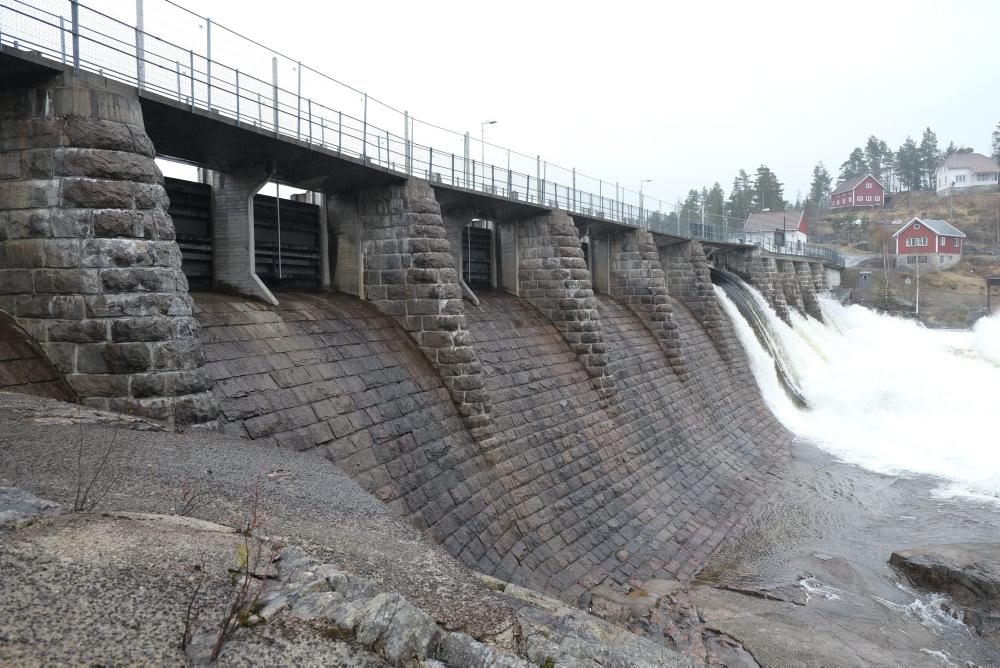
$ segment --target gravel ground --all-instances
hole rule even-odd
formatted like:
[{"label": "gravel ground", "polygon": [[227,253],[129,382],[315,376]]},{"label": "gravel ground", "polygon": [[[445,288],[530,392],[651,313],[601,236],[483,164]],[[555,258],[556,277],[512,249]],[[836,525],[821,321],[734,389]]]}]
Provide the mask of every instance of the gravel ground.
[{"label": "gravel ground", "polygon": [[[482,584],[462,565],[398,518],[324,458],[203,432],[182,435],[117,426],[106,417],[67,404],[0,392],[0,485],[15,486],[72,508],[79,478],[89,481],[110,449],[108,460],[89,496],[101,498],[94,512],[124,511],[177,514],[194,491],[197,508],[189,515],[231,527],[241,523],[260,479],[261,503],[267,520],[260,533],[304,548],[326,561],[374,581],[381,590],[398,592],[436,618],[442,627],[486,639],[511,627],[515,614],[507,599]],[[58,600],[64,584],[48,590],[44,585],[63,559],[44,533],[72,530],[74,517],[62,517],[1,537],[5,590],[8,582],[23,582],[22,595]],[[82,570],[71,578],[73,592],[86,602],[92,592],[113,587],[121,590],[110,602],[119,608],[84,609],[71,626],[85,630],[89,621],[118,609],[125,620],[138,609],[136,601],[116,598],[137,595],[154,565],[126,568],[109,565],[107,578],[92,579],[95,571],[76,559]],[[199,536],[207,560],[231,564],[235,553],[231,535],[221,539],[211,533]],[[47,571],[16,563],[21,547],[49,560]],[[107,519],[86,530],[130,534],[123,520]],[[170,570],[190,573],[195,554],[173,553]],[[2,616],[16,616],[19,604],[15,597],[4,596]],[[179,593],[191,590],[187,577],[162,582]],[[161,628],[147,637],[158,646],[168,641]],[[164,617],[177,618],[177,596],[173,596]],[[139,533],[120,543],[124,555]],[[23,535],[30,545],[15,546],[14,535]],[[84,534],[68,545],[86,545]],[[3,624],[3,639],[12,637]],[[157,553],[147,545],[143,553]]]}]

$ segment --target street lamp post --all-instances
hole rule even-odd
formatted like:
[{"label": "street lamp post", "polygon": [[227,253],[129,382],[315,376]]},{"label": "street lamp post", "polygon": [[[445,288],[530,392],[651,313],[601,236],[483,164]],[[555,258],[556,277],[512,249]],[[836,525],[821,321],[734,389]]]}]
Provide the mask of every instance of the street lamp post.
[{"label": "street lamp post", "polygon": [[493,125],[498,122],[495,120],[488,120],[481,123],[481,162],[484,166],[484,172],[485,170],[485,125]]},{"label": "street lamp post", "polygon": [[644,199],[643,189],[644,185],[652,181],[652,179],[645,179],[640,181],[639,198],[639,223],[640,227],[645,227],[644,223],[645,223],[643,207],[644,205],[643,197]]}]

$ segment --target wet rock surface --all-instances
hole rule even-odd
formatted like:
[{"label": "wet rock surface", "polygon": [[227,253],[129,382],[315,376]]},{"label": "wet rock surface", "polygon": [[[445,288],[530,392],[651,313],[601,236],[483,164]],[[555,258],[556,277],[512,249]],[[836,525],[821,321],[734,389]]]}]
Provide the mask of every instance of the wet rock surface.
[{"label": "wet rock surface", "polygon": [[746,530],[725,543],[688,594],[708,627],[734,636],[760,665],[995,665],[1000,663],[1000,645],[957,618],[955,599],[940,591],[922,591],[888,563],[886,556],[903,544],[939,545],[948,541],[976,541],[1000,532],[1000,508],[956,498],[941,498],[932,493],[941,481],[925,477],[882,476],[839,461],[810,445],[802,442],[793,449],[793,466],[777,490],[756,509]]},{"label": "wet rock surface", "polygon": [[890,563],[904,573],[913,584],[929,591],[946,593],[952,598],[956,606],[956,613],[960,614],[966,623],[985,635],[1000,641],[1000,543],[961,543],[910,548],[893,552],[890,558]]}]

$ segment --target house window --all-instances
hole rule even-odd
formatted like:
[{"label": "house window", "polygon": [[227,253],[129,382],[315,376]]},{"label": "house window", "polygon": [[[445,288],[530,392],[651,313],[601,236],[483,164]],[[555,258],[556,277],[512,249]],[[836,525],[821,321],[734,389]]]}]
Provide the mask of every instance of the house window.
[{"label": "house window", "polygon": [[866,197],[866,201],[872,201],[872,197],[871,195],[867,195]]},{"label": "house window", "polygon": [[942,255],[940,257],[939,255],[940,264],[944,264],[946,259],[946,256]]},{"label": "house window", "polygon": [[874,198],[875,201],[878,202],[882,199],[881,198],[879,195],[875,195]]},{"label": "house window", "polygon": [[958,183],[964,183],[966,180],[966,175],[964,174],[960,174],[955,176],[955,182]]},{"label": "house window", "polygon": [[915,264],[917,260],[915,255],[909,255],[906,260],[907,264]]},{"label": "house window", "polygon": [[918,222],[915,222],[913,228],[915,230],[919,230],[921,226],[922,225]]},{"label": "house window", "polygon": [[867,182],[865,186],[867,190],[868,189],[870,189],[874,186],[873,185],[871,182]]},{"label": "house window", "polygon": [[928,263],[928,257],[925,255],[919,255],[918,258],[918,263],[920,264],[924,264]]}]

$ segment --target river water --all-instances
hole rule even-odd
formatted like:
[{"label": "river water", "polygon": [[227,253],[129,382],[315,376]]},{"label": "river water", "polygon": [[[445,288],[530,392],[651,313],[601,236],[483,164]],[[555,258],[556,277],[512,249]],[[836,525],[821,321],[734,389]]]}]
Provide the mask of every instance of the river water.
[{"label": "river water", "polygon": [[[762,663],[883,663],[901,665],[1000,665],[1000,648],[963,624],[946,596],[916,590],[886,562],[893,550],[943,543],[1000,541],[1000,432],[997,428],[997,398],[1000,393],[1000,316],[984,319],[967,331],[929,330],[916,323],[820,297],[825,323],[793,313],[791,327],[780,320],[754,288],[741,284],[715,290],[732,321],[767,406],[797,438],[791,465],[769,502],[756,510],[747,530],[724,546],[702,578],[705,582],[743,591],[767,591],[784,600],[752,602],[711,588],[700,603],[709,622],[737,636]],[[748,301],[757,315],[747,318],[747,305]]]}]

